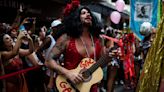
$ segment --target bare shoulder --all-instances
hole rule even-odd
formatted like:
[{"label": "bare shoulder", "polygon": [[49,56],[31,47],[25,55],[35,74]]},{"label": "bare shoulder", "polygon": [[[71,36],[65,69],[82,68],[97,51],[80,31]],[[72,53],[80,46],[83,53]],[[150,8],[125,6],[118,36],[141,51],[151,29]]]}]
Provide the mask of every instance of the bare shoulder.
[{"label": "bare shoulder", "polygon": [[12,58],[17,55],[13,54],[13,52],[11,51],[2,51],[1,54],[1,59],[3,60],[7,60]]},{"label": "bare shoulder", "polygon": [[64,41],[64,42],[69,40],[71,38],[66,34],[61,35],[58,39],[57,42]]},{"label": "bare shoulder", "polygon": [[65,34],[64,34],[58,38],[55,45],[52,50],[51,57],[54,59],[60,58],[59,57],[66,49],[68,45],[69,40],[70,38]]},{"label": "bare shoulder", "polygon": [[2,56],[0,57],[5,56],[11,52],[12,51],[2,51],[0,55]]},{"label": "bare shoulder", "polygon": [[55,47],[56,48],[61,51],[65,50],[69,42],[70,38],[71,37],[67,36],[67,34],[64,34],[60,36],[56,42]]},{"label": "bare shoulder", "polygon": [[66,34],[64,34],[60,36],[57,41],[57,44],[65,44],[66,45],[69,41],[70,37]]}]

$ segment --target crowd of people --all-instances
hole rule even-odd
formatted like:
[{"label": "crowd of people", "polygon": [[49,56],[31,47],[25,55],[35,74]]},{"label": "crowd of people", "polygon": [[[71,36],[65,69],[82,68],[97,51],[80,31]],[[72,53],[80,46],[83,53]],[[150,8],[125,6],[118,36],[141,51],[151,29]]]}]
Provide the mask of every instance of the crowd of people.
[{"label": "crowd of people", "polygon": [[[148,51],[151,46],[156,30],[152,27],[150,23],[146,23],[150,25],[147,33],[141,26],[140,32],[145,37],[143,41],[138,40],[133,33],[129,32],[127,29],[121,30],[114,29],[110,26],[104,27],[102,25],[88,7],[84,6],[81,6],[77,4],[68,11],[66,11],[60,19],[53,20],[50,24],[50,26],[43,25],[38,28],[35,27],[36,23],[36,18],[30,17],[25,18],[21,22],[18,16],[12,25],[8,25],[4,23],[0,23],[0,77],[11,73],[18,72],[25,69],[36,66],[42,66],[39,68],[26,72],[17,74],[0,80],[0,92],[56,92],[60,91],[65,92],[72,92],[72,90],[76,91],[85,92],[89,91],[92,92],[113,92],[116,84],[123,85],[126,90],[132,89],[135,90],[137,86],[140,74]],[[102,35],[109,37],[114,39],[105,39]]]}]

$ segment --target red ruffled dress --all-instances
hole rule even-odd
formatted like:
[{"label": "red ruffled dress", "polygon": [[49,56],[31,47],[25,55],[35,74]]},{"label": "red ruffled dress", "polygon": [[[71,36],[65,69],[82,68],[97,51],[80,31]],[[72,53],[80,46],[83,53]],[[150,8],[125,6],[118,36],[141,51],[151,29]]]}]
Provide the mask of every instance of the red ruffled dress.
[{"label": "red ruffled dress", "polygon": [[[65,58],[64,63],[64,67],[70,70],[73,69],[75,69],[79,64],[83,58],[86,58],[80,54],[77,49],[75,43],[75,39],[71,39],[69,43],[68,48],[67,48],[65,53],[64,54]],[[95,47],[96,49],[95,48],[96,52],[96,60],[98,60],[100,56],[100,53],[102,48],[100,40],[98,38],[94,38]],[[90,92],[97,92],[97,90],[98,86],[95,84],[93,85],[92,86]],[[92,58],[94,58],[94,54],[92,54],[90,58],[94,59]],[[73,56],[73,60],[72,58]]]},{"label": "red ruffled dress", "polygon": [[[18,92],[28,92],[28,90],[26,82],[24,75],[25,74],[17,74],[8,78],[6,78],[6,92],[13,92],[11,91]],[[5,74],[13,73],[19,71],[23,69],[23,65],[22,61],[19,57],[18,55],[16,56],[8,61],[10,62],[8,64],[7,62],[4,66]]]}]

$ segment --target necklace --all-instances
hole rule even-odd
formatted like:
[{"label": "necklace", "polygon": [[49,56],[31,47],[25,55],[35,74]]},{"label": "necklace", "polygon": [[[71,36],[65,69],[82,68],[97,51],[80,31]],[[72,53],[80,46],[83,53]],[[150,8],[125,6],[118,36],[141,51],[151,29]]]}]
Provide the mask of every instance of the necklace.
[{"label": "necklace", "polygon": [[[90,57],[89,52],[87,48],[86,44],[83,39],[84,38],[80,37],[81,40],[86,52],[88,57]],[[92,46],[94,47],[94,59],[96,62],[96,52],[95,49],[96,51],[95,47],[94,40],[92,35],[90,35],[91,37]]]}]

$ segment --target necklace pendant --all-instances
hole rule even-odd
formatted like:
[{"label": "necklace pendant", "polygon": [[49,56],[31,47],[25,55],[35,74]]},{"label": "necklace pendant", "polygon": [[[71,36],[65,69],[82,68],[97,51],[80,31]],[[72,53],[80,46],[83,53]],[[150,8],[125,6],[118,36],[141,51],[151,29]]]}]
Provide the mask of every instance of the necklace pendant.
[{"label": "necklace pendant", "polygon": [[[85,57],[91,58],[90,57],[89,51],[87,47],[87,43],[85,42],[84,41],[82,37],[80,37],[80,38],[85,49],[86,53]],[[96,62],[96,52],[95,47],[94,40],[92,36],[93,35],[89,35],[91,36],[91,39],[92,45],[90,46],[94,48],[94,59]]]}]

